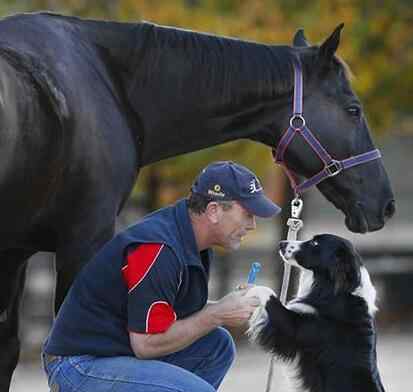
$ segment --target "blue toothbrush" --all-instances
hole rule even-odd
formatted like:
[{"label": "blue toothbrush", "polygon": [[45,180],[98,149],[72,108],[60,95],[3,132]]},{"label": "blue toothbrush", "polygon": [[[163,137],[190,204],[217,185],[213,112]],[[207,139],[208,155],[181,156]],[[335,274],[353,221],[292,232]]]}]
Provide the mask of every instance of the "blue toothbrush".
[{"label": "blue toothbrush", "polygon": [[247,283],[250,284],[255,284],[256,278],[257,273],[261,270],[261,265],[259,262],[255,262],[251,264],[250,271],[249,271]]}]

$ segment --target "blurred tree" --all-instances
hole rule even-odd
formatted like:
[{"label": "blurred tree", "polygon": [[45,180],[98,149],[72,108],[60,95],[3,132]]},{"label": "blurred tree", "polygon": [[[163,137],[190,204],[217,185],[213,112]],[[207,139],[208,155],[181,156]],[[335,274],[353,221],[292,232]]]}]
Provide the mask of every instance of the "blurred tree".
[{"label": "blurred tree", "polygon": [[27,1],[25,0],[2,0],[0,3],[0,16],[2,15],[14,13],[23,11],[25,10],[27,5]]},{"label": "blurred tree", "polygon": [[27,0],[25,1],[30,4],[30,10],[51,10],[57,12],[61,12],[84,17],[105,18],[109,18],[115,16],[118,5],[118,0],[95,0],[91,2],[87,0]]}]

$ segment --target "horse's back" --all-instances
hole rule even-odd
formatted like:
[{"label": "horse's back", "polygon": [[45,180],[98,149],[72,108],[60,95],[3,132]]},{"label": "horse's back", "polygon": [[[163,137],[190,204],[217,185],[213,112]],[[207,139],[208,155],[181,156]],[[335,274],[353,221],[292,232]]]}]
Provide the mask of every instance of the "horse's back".
[{"label": "horse's back", "polygon": [[0,19],[0,44],[5,43],[11,44],[16,48],[45,53],[49,51],[53,54],[71,53],[94,46],[98,46],[113,53],[118,57],[126,56],[137,47],[140,39],[144,39],[145,30],[151,27],[145,23],[132,23],[109,21],[86,19],[47,12],[21,13]]},{"label": "horse's back", "polygon": [[[125,95],[124,86],[120,85],[116,77],[116,70],[107,54],[96,42],[94,38],[100,35],[103,41],[105,33],[110,45],[111,30],[126,37],[131,25],[111,22],[83,21],[77,18],[45,13],[18,14],[0,20],[0,57],[7,51],[13,54],[25,68],[25,72],[32,77],[36,85],[45,95],[58,97],[65,107],[63,114],[58,111],[62,108],[53,107],[51,99],[39,105],[39,110],[57,114],[60,119],[59,129],[52,133],[45,129],[40,132],[32,133],[30,137],[53,137],[55,145],[50,147],[61,151],[59,177],[54,180],[56,185],[55,194],[50,196],[49,210],[53,210],[53,214],[58,215],[63,212],[69,218],[94,209],[105,209],[111,221],[130,191],[136,178],[138,162],[137,141],[141,125],[129,108]],[[32,127],[46,128],[47,124],[36,124],[37,120],[43,117],[34,113],[30,121]],[[30,162],[35,164],[36,156],[27,158]],[[16,129],[15,133],[23,135],[23,129]],[[74,194],[78,202],[71,204]],[[27,192],[36,192],[28,188]]]}]

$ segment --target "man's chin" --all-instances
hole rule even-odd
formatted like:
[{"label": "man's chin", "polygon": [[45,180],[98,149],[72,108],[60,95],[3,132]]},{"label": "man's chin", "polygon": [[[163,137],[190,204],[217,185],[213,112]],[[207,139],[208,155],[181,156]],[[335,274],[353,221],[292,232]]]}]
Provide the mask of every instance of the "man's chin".
[{"label": "man's chin", "polygon": [[235,240],[224,243],[217,244],[215,245],[226,251],[234,251],[239,249],[241,245],[242,240]]},{"label": "man's chin", "polygon": [[239,249],[241,245],[241,241],[236,241],[232,242],[225,247],[227,249],[225,250],[234,251]]}]

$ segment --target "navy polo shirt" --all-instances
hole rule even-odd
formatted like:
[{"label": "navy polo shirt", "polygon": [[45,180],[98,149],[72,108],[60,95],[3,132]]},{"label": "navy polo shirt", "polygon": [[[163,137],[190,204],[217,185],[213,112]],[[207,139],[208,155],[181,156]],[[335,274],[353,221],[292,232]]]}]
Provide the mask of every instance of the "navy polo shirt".
[{"label": "navy polo shirt", "polygon": [[208,296],[209,263],[213,253],[209,249],[199,253],[185,200],[181,200],[174,205],[157,211],[147,216],[140,222],[120,233],[107,243],[81,271],[71,288],[57,316],[44,348],[45,353],[64,356],[88,354],[98,356],[134,355],[129,342],[129,330],[141,333],[163,333],[178,319],[185,318],[205,307]]}]

